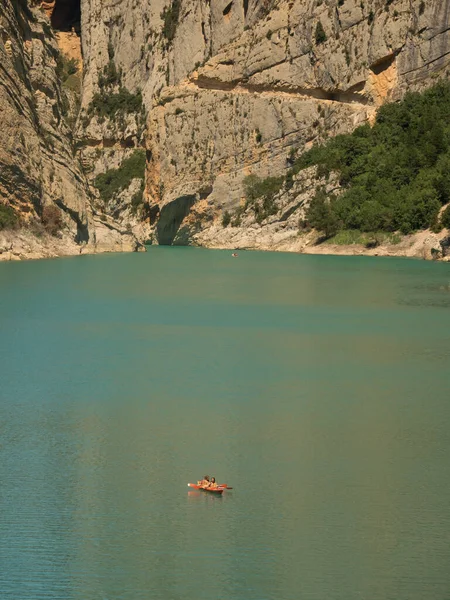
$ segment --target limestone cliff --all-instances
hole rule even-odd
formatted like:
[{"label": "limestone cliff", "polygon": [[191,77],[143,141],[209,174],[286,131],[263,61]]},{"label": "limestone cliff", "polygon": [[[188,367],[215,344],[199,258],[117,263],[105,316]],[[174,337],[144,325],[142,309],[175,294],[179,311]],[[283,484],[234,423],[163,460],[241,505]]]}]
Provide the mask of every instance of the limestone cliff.
[{"label": "limestone cliff", "polygon": [[24,0],[4,0],[0,7],[0,113],[2,125],[0,132],[0,201],[3,214],[8,214],[15,227],[13,232],[0,231],[0,258],[36,257],[66,253],[78,253],[83,248],[93,251],[135,247],[131,235],[122,236],[116,225],[113,230],[101,222],[97,228],[90,207],[90,195],[89,186],[77,159],[68,121],[70,102],[61,88],[61,55],[49,21],[46,15]]},{"label": "limestone cliff", "polygon": [[[59,107],[57,84],[37,87],[28,84],[29,100],[44,88],[47,103],[55,107],[43,122],[62,149],[39,157],[48,166],[23,168],[27,174],[25,197],[37,197],[35,175],[51,168],[56,153],[63,173],[71,173],[76,184],[54,184],[60,194],[59,205],[70,206],[69,215],[76,214],[82,231],[89,230],[90,204],[99,224],[106,223],[122,232],[131,231],[141,241],[151,238],[156,243],[200,243],[211,245],[232,235],[221,227],[224,211],[238,208],[243,199],[243,180],[246,175],[275,176],[285,172],[293,155],[336,133],[349,131],[359,124],[372,119],[383,101],[400,99],[407,90],[425,88],[441,77],[448,77],[450,61],[450,0],[171,0],[48,0],[42,4],[42,16],[28,9],[18,9],[27,28],[40,27],[39,42],[46,48],[45,57],[56,53],[51,24],[58,32],[60,46],[72,44],[70,34],[81,39],[83,70],[80,112],[74,129],[82,173],[64,141],[66,134],[52,122]],[[282,210],[267,223],[242,222],[247,232],[268,226],[294,229],[309,194],[299,197],[295,185],[280,205],[288,208],[288,218]],[[14,43],[23,54],[28,38],[22,32]],[[24,131],[37,131],[31,116],[24,119]],[[39,149],[45,145],[38,133],[32,133]],[[29,58],[24,73],[35,72]],[[41,180],[39,190],[49,188]]]},{"label": "limestone cliff", "polygon": [[[427,87],[438,77],[448,77],[450,58],[449,20],[450,6],[449,0],[277,0],[170,0],[157,0],[102,2],[98,0],[81,0],[83,51],[86,71],[82,105],[84,121],[77,132],[84,141],[83,156],[92,166],[94,176],[106,169],[108,163],[116,165],[135,148],[145,145],[147,154],[145,209],[138,214],[151,226],[155,243],[192,243],[200,230],[218,231],[223,210],[239,205],[243,195],[242,179],[250,173],[264,176],[281,174],[286,170],[292,148],[301,150],[338,132],[348,131],[374,117],[377,107],[387,100],[399,99],[407,90]],[[121,86],[132,94],[141,91],[147,126],[143,137],[134,114],[125,111],[118,127],[116,118],[99,118],[90,107],[104,84],[104,75],[111,67],[119,76],[107,93],[117,93]],[[129,196],[124,203],[114,205],[124,216]],[[99,153],[108,147],[108,159]]]},{"label": "limestone cliff", "polygon": [[[251,28],[245,31],[245,16],[235,1],[231,6],[236,21],[233,29],[241,27],[242,31],[236,39],[222,47],[185,81],[163,93],[163,106],[155,108],[152,114],[154,135],[150,139],[153,144],[159,182],[165,191],[160,203],[161,215],[156,231],[160,241],[166,241],[166,232],[174,223],[164,218],[171,202],[179,202],[179,198],[198,195],[206,180],[210,185],[211,215],[217,226],[223,209],[237,203],[242,195],[241,179],[250,172],[262,176],[277,175],[286,170],[291,148],[304,148],[340,131],[349,131],[364,120],[373,118],[376,109],[384,100],[396,100],[408,89],[419,88],[430,83],[434,74],[448,72],[450,41],[448,33],[449,21],[449,3],[440,1],[423,3],[399,1],[389,2],[308,2],[272,2],[273,9],[251,19]],[[290,221],[298,222],[299,213],[291,210]],[[189,152],[187,130],[194,131]],[[177,162],[176,166],[169,163],[173,156]],[[281,212],[277,221],[285,222]]]}]

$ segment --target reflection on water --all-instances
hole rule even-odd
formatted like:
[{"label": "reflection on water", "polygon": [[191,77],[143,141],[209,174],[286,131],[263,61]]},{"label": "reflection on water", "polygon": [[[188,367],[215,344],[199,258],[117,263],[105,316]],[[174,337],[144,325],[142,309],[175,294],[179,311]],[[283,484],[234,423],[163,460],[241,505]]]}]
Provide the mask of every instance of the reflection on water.
[{"label": "reflection on water", "polygon": [[[449,594],[450,390],[450,314],[445,303],[448,265],[399,260],[296,256],[265,253],[241,253],[239,262],[226,253],[159,247],[145,255],[111,256],[0,265],[0,362],[2,369],[0,392],[0,587],[2,600],[112,600],[210,598],[244,599],[441,600]],[[234,487],[218,498],[186,487],[206,472]]]}]

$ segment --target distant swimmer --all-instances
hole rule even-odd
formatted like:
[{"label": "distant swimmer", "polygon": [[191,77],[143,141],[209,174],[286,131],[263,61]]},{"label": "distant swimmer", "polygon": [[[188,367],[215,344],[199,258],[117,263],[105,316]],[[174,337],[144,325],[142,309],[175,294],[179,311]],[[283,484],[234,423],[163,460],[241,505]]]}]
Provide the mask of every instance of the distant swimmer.
[{"label": "distant swimmer", "polygon": [[238,254],[236,253],[232,253],[232,257],[238,257]]}]

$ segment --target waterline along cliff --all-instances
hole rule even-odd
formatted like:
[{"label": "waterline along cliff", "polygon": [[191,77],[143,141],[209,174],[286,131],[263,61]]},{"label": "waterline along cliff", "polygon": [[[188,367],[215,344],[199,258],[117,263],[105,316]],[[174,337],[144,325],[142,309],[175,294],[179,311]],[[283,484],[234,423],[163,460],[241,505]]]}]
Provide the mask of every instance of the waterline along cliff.
[{"label": "waterline along cliff", "polygon": [[[450,0],[139,0],[2,0],[0,16],[0,258],[9,259],[89,252],[137,250],[146,243],[314,251],[339,251],[338,224],[331,230],[307,212],[312,200],[323,193],[322,212],[356,180],[343,177],[338,168],[322,169],[319,163],[293,168],[305,153],[361,126],[373,127],[380,107],[401,101],[407,94],[446,84],[450,71]],[[434,214],[429,218],[405,220],[397,232],[394,219],[373,219],[374,231],[369,231],[371,220],[339,221],[341,228],[354,230],[347,239],[372,252],[442,257],[448,250],[447,193],[450,184],[442,174],[450,143],[448,130],[444,124],[429,148],[430,165],[420,163],[412,176],[432,168],[438,173],[417,201]],[[388,213],[381,196],[379,213]],[[334,237],[335,245],[316,242]],[[397,191],[399,178],[391,177]],[[431,179],[430,170],[420,177]]]}]

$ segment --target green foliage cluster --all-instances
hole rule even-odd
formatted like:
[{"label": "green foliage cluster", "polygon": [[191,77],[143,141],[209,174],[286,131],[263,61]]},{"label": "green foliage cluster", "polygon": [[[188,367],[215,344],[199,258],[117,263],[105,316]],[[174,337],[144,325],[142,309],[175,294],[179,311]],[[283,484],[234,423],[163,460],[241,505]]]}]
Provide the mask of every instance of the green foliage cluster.
[{"label": "green foliage cluster", "polygon": [[122,73],[120,67],[118,70],[110,54],[110,58],[108,62],[104,67],[102,72],[98,75],[98,85],[101,90],[107,87],[118,85],[120,82]]},{"label": "green foliage cluster", "polygon": [[123,115],[133,113],[140,113],[143,109],[142,94],[140,90],[134,94],[124,87],[121,87],[117,93],[111,93],[103,91],[95,94],[88,109],[88,114],[97,116],[101,118],[113,118],[119,115]]},{"label": "green foliage cluster", "polygon": [[308,224],[329,236],[342,229],[353,229],[365,232],[374,231],[400,231],[405,234],[424,228],[438,228],[446,223],[450,216],[447,208],[439,224],[439,213],[442,206],[450,202],[450,108],[450,82],[442,82],[422,93],[412,93],[407,95],[402,102],[385,105],[380,109],[374,126],[365,125],[357,129],[350,135],[338,135],[322,146],[316,146],[296,160],[288,177],[309,166],[317,165],[317,177],[328,177],[332,171],[338,173],[344,192],[339,197],[327,196],[322,188],[318,189],[307,213]]},{"label": "green foliage cluster", "polygon": [[227,210],[225,210],[222,216],[222,225],[225,229],[230,224],[231,220],[231,215],[229,211]]},{"label": "green foliage cluster", "polygon": [[169,44],[172,42],[175,36],[179,20],[181,5],[181,0],[172,0],[170,6],[165,8],[164,9],[160,16],[163,21],[163,25],[162,34],[166,39]]},{"label": "green foliage cluster", "polygon": [[441,222],[442,226],[448,229],[450,229],[450,204],[443,212],[441,216]]},{"label": "green foliage cluster", "polygon": [[0,203],[0,230],[7,229],[13,229],[17,227],[18,223],[18,219],[16,214],[12,207],[4,205],[5,204]]},{"label": "green foliage cluster", "polygon": [[81,89],[81,79],[79,69],[78,61],[63,54],[59,54],[57,58],[56,73],[61,83],[63,91],[61,98],[61,112],[63,116],[67,118],[67,122],[71,128],[75,125],[76,115],[79,109]]},{"label": "green foliage cluster", "polygon": [[327,37],[322,24],[321,21],[318,21],[316,26],[315,33],[315,41],[317,45],[324,43],[327,39]]},{"label": "green foliage cluster", "polygon": [[132,197],[131,200],[131,214],[135,214],[143,208],[144,202],[144,180],[142,180],[140,188]]},{"label": "green foliage cluster", "polygon": [[91,102],[87,110],[87,116],[84,120],[86,126],[92,116],[97,116],[101,123],[107,118],[114,120],[119,119],[123,125],[125,115],[130,114],[136,114],[141,121],[145,111],[141,92],[139,89],[136,93],[132,93],[120,84],[122,75],[121,68],[117,69],[113,59],[114,49],[110,42],[108,48],[109,61],[100,74],[98,78],[99,92],[95,93]]},{"label": "green foliage cluster", "polygon": [[78,71],[78,63],[75,58],[70,58],[64,54],[60,53],[57,58],[55,71],[57,76],[63,84],[67,81],[69,77],[75,75]]},{"label": "green foliage cluster", "polygon": [[328,198],[323,188],[317,189],[317,190],[315,195],[311,202],[307,212],[307,224],[312,227],[324,233],[326,239],[335,235],[339,229],[339,221],[337,216],[333,209],[332,204],[333,198]]},{"label": "green foliage cluster", "polygon": [[[99,191],[101,197],[105,203],[109,202],[116,194],[129,186],[132,180],[137,178],[144,180],[146,161],[145,150],[135,150],[129,157],[124,160],[118,169],[111,169],[104,173],[100,174],[95,178],[94,185]],[[141,198],[133,198],[131,206],[137,206],[142,203]]]},{"label": "green foliage cluster", "polygon": [[244,186],[246,201],[246,208],[251,207],[255,215],[256,221],[260,223],[269,216],[275,214],[277,210],[275,199],[276,194],[280,191],[284,184],[285,180],[283,177],[270,177],[262,179],[254,175],[249,175],[244,180]]}]

